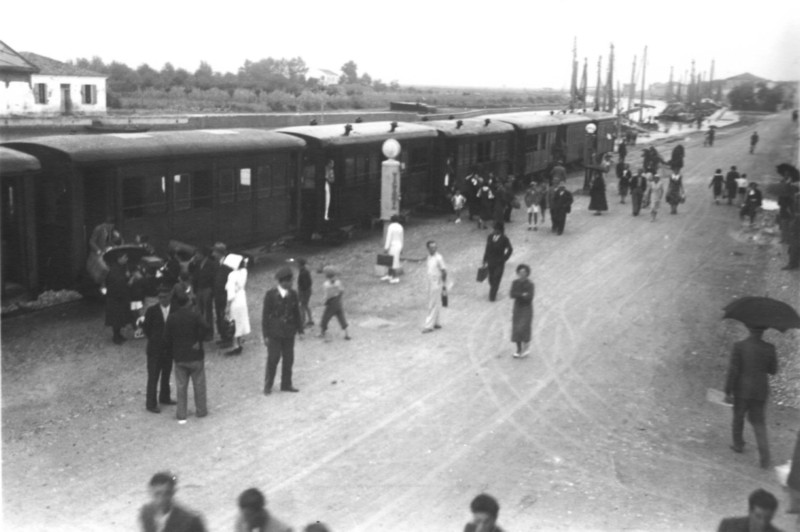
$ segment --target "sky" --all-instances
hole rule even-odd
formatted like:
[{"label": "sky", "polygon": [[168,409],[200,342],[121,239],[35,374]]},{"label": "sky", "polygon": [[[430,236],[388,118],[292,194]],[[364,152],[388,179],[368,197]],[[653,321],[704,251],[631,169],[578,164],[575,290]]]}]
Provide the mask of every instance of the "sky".
[{"label": "sky", "polygon": [[747,72],[772,80],[800,80],[800,9],[796,0],[764,0],[745,2],[710,0],[677,0],[667,3],[634,1],[498,0],[476,2],[406,0],[391,2],[352,0],[229,0],[214,3],[178,0],[139,0],[132,2],[40,0],[34,4],[13,0],[0,2],[0,39],[17,51],[30,51],[59,60],[98,56],[107,62],[117,60],[135,68],[144,62],[159,70],[166,61],[193,72],[205,60],[216,70],[235,72],[247,60],[301,56],[309,67],[340,71],[342,65],[353,59],[360,73],[388,82],[394,80],[403,85],[533,88],[569,88],[573,39],[577,39],[578,61],[588,58],[590,87],[596,78],[598,56],[603,55],[602,74],[605,81],[610,44],[615,43],[615,80],[630,82],[632,57],[636,54],[640,81],[643,47],[648,46],[646,83],[669,80],[670,67],[674,67],[676,81],[690,70],[694,58],[697,70],[708,72],[715,59],[715,80]]}]

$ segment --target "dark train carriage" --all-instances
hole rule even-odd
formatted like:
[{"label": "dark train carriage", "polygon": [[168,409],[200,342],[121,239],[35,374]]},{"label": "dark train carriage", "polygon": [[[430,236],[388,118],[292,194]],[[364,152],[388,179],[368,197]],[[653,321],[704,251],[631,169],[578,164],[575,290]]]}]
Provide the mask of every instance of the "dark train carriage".
[{"label": "dark train carriage", "polygon": [[583,157],[584,135],[584,126],[590,121],[581,115],[569,114],[550,114],[538,112],[518,113],[488,115],[494,120],[504,122],[514,126],[516,133],[514,152],[514,173],[526,182],[547,170],[551,164],[560,159],[567,165],[580,163]]},{"label": "dark train carriage", "polygon": [[42,163],[42,177],[37,188],[38,235],[40,264],[47,286],[57,288],[74,285],[85,264],[88,239],[93,228],[107,217],[114,217],[124,239],[128,241],[138,234],[146,234],[156,249],[163,251],[170,239],[196,244],[209,244],[219,240],[235,246],[276,238],[295,229],[299,216],[299,161],[306,142],[290,136],[262,130],[236,129],[48,137],[8,143],[10,147],[35,155]]},{"label": "dark train carriage", "polygon": [[[439,197],[445,197],[447,187],[454,184],[460,186],[466,176],[472,173],[473,169],[477,169],[482,175],[487,176],[490,172],[503,179],[512,172],[514,129],[513,125],[487,117],[480,119],[439,120],[426,122],[426,124],[436,129],[440,137],[437,149],[436,159],[439,164],[436,174],[438,179]],[[448,175],[449,183],[443,182]]]},{"label": "dark train carriage", "polygon": [[[433,128],[418,124],[399,122],[370,122],[353,124],[307,126],[283,128],[278,131],[304,139],[307,143],[306,157],[303,165],[301,233],[307,237],[332,231],[345,225],[366,222],[380,215],[381,164],[384,159],[381,148],[384,141],[390,138],[398,140],[402,149],[399,160],[403,165],[401,188],[401,209],[409,209],[434,201],[436,189],[433,176],[437,168],[434,150],[437,134]],[[326,183],[326,165],[333,160],[333,181]]]},{"label": "dark train carriage", "polygon": [[17,289],[35,293],[39,291],[38,266],[35,211],[35,182],[39,176],[41,168],[38,160],[30,155],[0,146],[0,185],[2,189],[2,206],[0,206],[2,242],[0,280],[3,296]]}]

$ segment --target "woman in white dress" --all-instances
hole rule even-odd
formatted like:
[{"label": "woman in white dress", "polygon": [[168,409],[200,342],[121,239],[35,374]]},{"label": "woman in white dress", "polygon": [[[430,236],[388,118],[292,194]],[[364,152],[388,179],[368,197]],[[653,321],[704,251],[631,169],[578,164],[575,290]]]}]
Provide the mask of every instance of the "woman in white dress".
[{"label": "woman in white dress", "polygon": [[404,231],[397,215],[393,215],[390,219],[391,222],[387,228],[386,239],[384,248],[386,253],[392,255],[392,266],[389,270],[388,274],[381,279],[388,281],[393,284],[399,283],[400,255],[403,248],[404,235]]},{"label": "woman in white dress", "polygon": [[226,354],[231,355],[237,355],[243,352],[243,337],[251,332],[246,293],[248,259],[236,254],[228,254],[222,263],[234,270],[228,275],[226,286],[228,305],[226,315],[235,322],[235,330],[234,335],[237,346]]}]

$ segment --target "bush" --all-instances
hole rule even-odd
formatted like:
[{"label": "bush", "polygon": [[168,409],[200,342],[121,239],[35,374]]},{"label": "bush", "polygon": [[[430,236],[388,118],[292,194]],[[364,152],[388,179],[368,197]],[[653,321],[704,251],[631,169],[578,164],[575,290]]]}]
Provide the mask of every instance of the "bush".
[{"label": "bush", "polygon": [[120,97],[109,90],[107,90],[106,95],[106,104],[107,108],[112,109],[122,109],[123,105]]}]

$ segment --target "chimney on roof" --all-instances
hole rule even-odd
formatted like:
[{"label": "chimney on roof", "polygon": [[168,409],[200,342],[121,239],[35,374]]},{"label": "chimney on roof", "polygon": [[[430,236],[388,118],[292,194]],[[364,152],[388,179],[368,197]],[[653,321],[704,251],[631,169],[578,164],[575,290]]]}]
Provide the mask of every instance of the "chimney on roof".
[{"label": "chimney on roof", "polygon": [[357,117],[355,120],[355,123],[362,123],[363,121],[361,117]]},{"label": "chimney on roof", "polygon": [[344,136],[349,136],[350,132],[352,131],[353,127],[351,124],[346,124],[344,127]]},{"label": "chimney on roof", "polygon": [[318,125],[318,123],[317,119],[311,119],[309,123],[310,126],[314,126]]},{"label": "chimney on roof", "polygon": [[463,125],[463,121],[462,120],[458,120],[456,123],[456,129],[460,129]]},{"label": "chimney on roof", "polygon": [[486,118],[485,121],[485,126],[487,126],[491,123],[491,119],[490,118]]},{"label": "chimney on roof", "polygon": [[391,126],[390,132],[395,132],[396,128],[398,127],[398,123],[396,122],[391,122],[390,126]]}]

